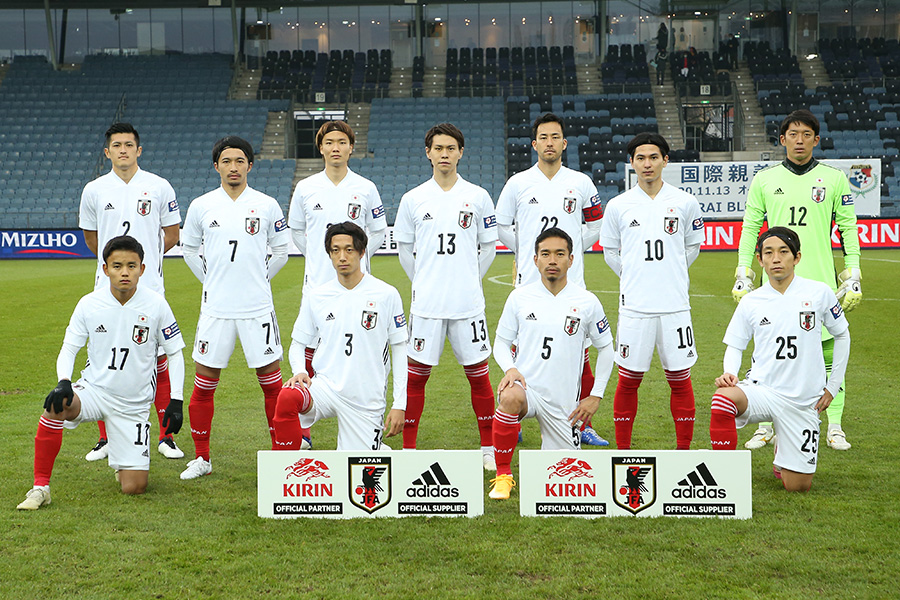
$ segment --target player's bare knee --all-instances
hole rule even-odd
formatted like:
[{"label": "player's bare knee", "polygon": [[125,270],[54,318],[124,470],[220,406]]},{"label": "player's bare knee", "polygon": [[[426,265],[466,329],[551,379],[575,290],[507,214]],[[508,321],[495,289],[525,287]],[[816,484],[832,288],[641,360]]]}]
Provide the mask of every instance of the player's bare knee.
[{"label": "player's bare knee", "polygon": [[120,471],[120,480],[122,493],[128,495],[140,495],[145,493],[147,488],[148,480],[145,472],[138,472]]},{"label": "player's bare knee", "polygon": [[813,478],[812,474],[799,473],[787,470],[786,468],[781,470],[783,484],[786,491],[793,492],[806,492],[810,491]]},{"label": "player's bare knee", "polygon": [[518,415],[524,412],[527,404],[525,391],[518,385],[512,385],[500,392],[498,409],[508,414]]}]

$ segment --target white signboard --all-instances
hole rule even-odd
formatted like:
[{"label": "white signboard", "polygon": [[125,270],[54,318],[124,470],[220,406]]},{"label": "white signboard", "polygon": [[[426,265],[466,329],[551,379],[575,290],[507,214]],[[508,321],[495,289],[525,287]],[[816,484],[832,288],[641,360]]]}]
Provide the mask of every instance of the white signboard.
[{"label": "white signboard", "polygon": [[[697,197],[705,219],[742,218],[751,181],[754,174],[767,166],[779,163],[781,161],[758,161],[754,162],[727,162],[671,163],[663,170],[663,180]],[[827,159],[820,162],[843,170],[848,178],[857,216],[880,216],[881,199],[881,161],[877,158],[858,159]],[[630,164],[626,164],[626,189],[637,185],[636,175]]]},{"label": "white signboard", "polygon": [[344,519],[351,518],[418,516],[477,516],[483,514],[484,492],[481,450],[426,450],[413,452],[277,451],[258,451],[258,516],[266,518],[288,518],[307,517]]},{"label": "white signboard", "polygon": [[521,450],[518,486],[521,516],[575,516],[582,517],[629,516],[719,517],[747,519],[752,517],[751,459],[749,451],[717,451],[707,450],[685,451],[555,451]]}]

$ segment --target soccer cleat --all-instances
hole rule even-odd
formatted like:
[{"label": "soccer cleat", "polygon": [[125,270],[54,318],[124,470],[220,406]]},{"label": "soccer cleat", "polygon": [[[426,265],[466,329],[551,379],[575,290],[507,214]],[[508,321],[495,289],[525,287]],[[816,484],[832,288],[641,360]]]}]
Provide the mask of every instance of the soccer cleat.
[{"label": "soccer cleat", "polygon": [[210,461],[204,460],[201,456],[192,460],[187,463],[187,468],[181,473],[180,478],[183,480],[195,479],[209,474],[212,470]]},{"label": "soccer cleat", "polygon": [[166,437],[159,441],[158,448],[159,453],[170,459],[179,459],[184,457],[184,452],[177,446],[172,437]]},{"label": "soccer cleat", "polygon": [[774,443],[776,437],[774,431],[771,427],[760,426],[749,440],[743,445],[747,449],[753,450],[761,448],[770,443]]},{"label": "soccer cleat", "polygon": [[303,437],[300,446],[300,450],[311,450],[312,448],[312,443],[311,438]]},{"label": "soccer cleat", "polygon": [[587,445],[603,447],[609,446],[609,442],[600,436],[596,432],[592,427],[588,426],[581,433],[581,443]]},{"label": "soccer cleat", "polygon": [[492,487],[489,493],[489,497],[493,499],[504,500],[509,499],[511,490],[516,484],[512,476],[508,474],[498,475],[495,479],[490,480]]},{"label": "soccer cleat", "polygon": [[485,471],[491,471],[495,472],[497,469],[495,458],[493,450],[487,452],[483,452],[483,467]]},{"label": "soccer cleat", "polygon": [[85,455],[85,460],[92,462],[100,460],[108,457],[109,452],[107,439],[101,438],[93,449]]},{"label": "soccer cleat", "polygon": [[846,440],[846,435],[840,427],[838,427],[829,430],[827,436],[827,445],[836,450],[848,450],[851,448],[851,444]]},{"label": "soccer cleat", "polygon": [[40,487],[32,489],[27,492],[26,499],[16,506],[18,510],[36,510],[43,506],[51,504],[51,498],[49,488],[43,488]]}]

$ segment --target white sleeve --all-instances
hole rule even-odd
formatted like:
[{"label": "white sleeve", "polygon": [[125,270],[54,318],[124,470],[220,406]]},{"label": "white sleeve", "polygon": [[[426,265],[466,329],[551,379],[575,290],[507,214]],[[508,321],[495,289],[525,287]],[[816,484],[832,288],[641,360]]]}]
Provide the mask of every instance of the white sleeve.
[{"label": "white sleeve", "polygon": [[498,365],[504,373],[515,366],[515,363],[512,356],[512,346],[513,340],[508,339],[497,333],[495,337],[493,348],[493,356]]},{"label": "white sleeve", "polygon": [[617,276],[621,277],[622,261],[619,247],[604,246],[603,251],[604,260]]},{"label": "white sleeve", "polygon": [[401,265],[411,282],[414,278],[415,270],[415,259],[413,253],[413,243],[408,243],[398,242],[398,257]]},{"label": "white sleeve", "polygon": [[496,241],[491,241],[480,244],[479,261],[479,266],[480,278],[484,278],[488,271],[496,255]]},{"label": "white sleeve", "polygon": [[687,265],[689,268],[699,255],[701,244],[697,243],[698,244],[690,244],[686,246],[686,259]]},{"label": "white sleeve", "polygon": [[183,392],[185,372],[185,363],[182,350],[180,349],[171,353],[167,354],[168,364],[168,375],[170,382],[170,399],[183,400],[184,396]]},{"label": "white sleeve", "polygon": [[203,283],[205,279],[205,267],[203,261],[199,255],[199,246],[195,246],[183,245],[183,253],[184,259],[190,269],[200,282]]},{"label": "white sleeve", "polygon": [[408,361],[406,349],[406,342],[391,343],[391,347],[393,386],[393,400],[392,409],[401,410],[406,410],[407,401]]},{"label": "white sleeve", "polygon": [[380,249],[385,237],[386,229],[382,229],[374,231],[369,230],[368,234],[367,255],[370,263],[376,252]]},{"label": "white sleeve", "polygon": [[267,263],[267,277],[270,282],[274,277],[287,262],[288,260],[288,243],[270,248],[272,249],[272,254]]},{"label": "white sleeve", "polygon": [[506,225],[500,224],[498,227],[498,235],[500,242],[515,254],[516,250],[516,237],[514,227],[514,225]]},{"label": "white sleeve", "polygon": [[66,379],[71,380],[74,369],[75,360],[80,347],[70,343],[64,342],[58,355],[56,367],[58,380]]},{"label": "white sleeve", "polygon": [[307,254],[307,250],[306,246],[307,242],[307,237],[305,229],[297,229],[291,228],[291,233],[292,239],[294,244],[297,248],[304,256]]},{"label": "white sleeve", "polygon": [[844,380],[845,375],[850,353],[850,336],[849,329],[845,329],[834,336],[834,343],[832,367],[832,371],[825,387],[834,397],[837,394]]},{"label": "white sleeve", "polygon": [[295,340],[292,339],[289,349],[289,361],[292,371],[292,376],[306,371],[305,353],[306,347]]},{"label": "white sleeve", "polygon": [[595,381],[590,394],[597,397],[602,398],[612,372],[614,360],[614,354],[613,344],[609,343],[599,348],[594,372],[595,376]]},{"label": "white sleeve", "polygon": [[727,344],[723,360],[723,373],[729,373],[736,376],[740,379],[739,373],[741,368],[743,350]]},{"label": "white sleeve", "polygon": [[595,243],[599,241],[600,231],[601,227],[599,221],[595,224],[587,224],[582,226],[582,246],[585,251],[589,250]]}]

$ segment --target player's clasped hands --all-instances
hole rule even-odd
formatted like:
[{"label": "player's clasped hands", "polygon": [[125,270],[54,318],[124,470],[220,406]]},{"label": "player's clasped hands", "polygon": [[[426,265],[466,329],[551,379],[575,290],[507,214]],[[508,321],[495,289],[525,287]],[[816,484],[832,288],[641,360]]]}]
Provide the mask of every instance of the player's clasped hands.
[{"label": "player's clasped hands", "polygon": [[732,387],[736,385],[739,381],[736,375],[729,373],[723,373],[722,375],[716,378],[715,383],[717,388],[726,387]]},{"label": "player's clasped hands", "polygon": [[74,396],[74,394],[70,380],[63,379],[58,382],[56,387],[46,396],[44,404],[44,409],[49,412],[58,414],[63,412],[63,401],[66,401],[65,406],[71,406]]},{"label": "player's clasped hands", "polygon": [[527,389],[525,380],[521,373],[515,368],[510,368],[506,373],[499,384],[497,390],[498,394],[510,386],[517,382],[525,389]]},{"label": "player's clasped hands", "polygon": [[293,376],[283,384],[283,388],[298,387],[306,388],[311,384],[311,379],[306,372],[302,372]]}]

